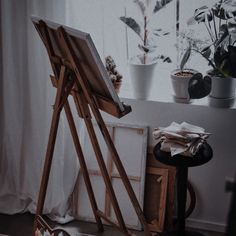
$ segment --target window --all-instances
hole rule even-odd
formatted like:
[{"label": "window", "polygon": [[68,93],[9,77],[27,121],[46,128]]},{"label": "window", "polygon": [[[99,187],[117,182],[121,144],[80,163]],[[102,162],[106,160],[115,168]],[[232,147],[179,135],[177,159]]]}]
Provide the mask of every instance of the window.
[{"label": "window", "polygon": [[[125,25],[119,18],[121,16],[134,17],[137,21],[142,20],[139,10],[132,0],[67,0],[67,25],[90,33],[94,41],[100,55],[103,60],[107,55],[111,55],[117,64],[118,70],[123,76],[123,94],[120,95],[126,97],[131,97],[130,92],[131,85],[129,80],[128,59],[139,52],[137,35],[128,28]],[[176,38],[177,17],[178,19],[177,8],[177,4],[179,4],[179,33],[186,32],[195,31],[195,35],[205,37],[207,33],[203,25],[196,25],[192,28],[188,26],[186,22],[193,14],[195,9],[201,6],[214,4],[217,0],[174,0],[154,15],[150,21],[151,28],[159,28],[171,33],[165,36],[156,38],[157,48],[157,53],[171,57],[172,63],[158,63],[155,72],[155,83],[154,83],[151,96],[158,96],[157,100],[164,101],[172,101],[172,87],[170,79],[170,72],[178,67],[180,57],[186,47],[181,40]],[[199,55],[193,55],[186,66],[203,72],[209,69],[205,60]]]}]

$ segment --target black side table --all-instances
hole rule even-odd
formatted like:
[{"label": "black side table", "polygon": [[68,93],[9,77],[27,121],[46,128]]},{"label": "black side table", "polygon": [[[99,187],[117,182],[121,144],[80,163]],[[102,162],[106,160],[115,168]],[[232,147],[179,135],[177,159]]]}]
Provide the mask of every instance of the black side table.
[{"label": "black side table", "polygon": [[158,143],[154,148],[154,155],[157,160],[164,164],[174,166],[177,168],[177,222],[178,222],[177,226],[177,230],[173,232],[168,232],[164,235],[173,236],[202,236],[202,234],[195,232],[185,230],[185,213],[186,209],[187,191],[188,167],[200,166],[206,163],[212,159],[213,153],[212,149],[209,144],[205,142],[199,149],[197,153],[192,157],[188,157],[181,155],[176,155],[172,158],[169,152],[160,151],[161,143]]}]

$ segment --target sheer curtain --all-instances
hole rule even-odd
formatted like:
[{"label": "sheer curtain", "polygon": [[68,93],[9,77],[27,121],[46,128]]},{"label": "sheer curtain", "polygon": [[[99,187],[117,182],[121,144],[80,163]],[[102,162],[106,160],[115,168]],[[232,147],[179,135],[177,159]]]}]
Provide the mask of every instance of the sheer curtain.
[{"label": "sheer curtain", "polygon": [[[1,114],[0,125],[1,130],[0,149],[0,212],[10,214],[28,211],[35,212],[38,193],[49,131],[51,117],[54,100],[55,92],[51,85],[49,78],[51,72],[48,61],[46,51],[30,19],[30,15],[35,15],[65,24],[65,0],[1,0],[1,52],[1,80],[0,85],[1,93],[0,110]],[[62,221],[68,221],[69,201],[78,172],[78,161],[71,143],[71,139],[66,121],[63,114],[61,118],[48,189],[45,205],[44,213],[49,214],[53,218]]]}]

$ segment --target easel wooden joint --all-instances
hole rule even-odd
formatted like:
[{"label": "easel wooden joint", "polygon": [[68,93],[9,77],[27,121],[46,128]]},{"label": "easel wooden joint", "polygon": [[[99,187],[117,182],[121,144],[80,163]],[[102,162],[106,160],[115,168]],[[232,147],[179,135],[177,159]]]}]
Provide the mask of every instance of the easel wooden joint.
[{"label": "easel wooden joint", "polygon": [[[125,187],[129,197],[138,217],[144,228],[145,235],[151,235],[141,208],[139,204],[109,133],[101,115],[100,109],[118,118],[122,117],[131,111],[131,107],[121,103],[107,75],[91,39],[89,35],[83,32],[79,31],[34,17],[32,17],[33,22],[47,50],[54,74],[51,78],[52,84],[57,90],[52,117],[49,137],[40,189],[33,232],[34,236],[37,227],[43,225],[47,228],[52,231],[46,223],[42,224],[42,217],[51,166],[61,111],[64,108],[66,116],[78,158],[93,212],[99,231],[104,231],[102,219],[117,228],[126,235],[131,235],[125,224],[107,169],[92,122],[92,115],[93,115],[100,129],[108,148],[112,154],[113,161],[117,169]],[[106,188],[108,194],[112,204],[118,223],[111,221],[98,207],[91,183],[87,166],[80,142],[75,123],[68,100],[70,94],[73,98],[79,116],[84,120],[89,136]]]}]

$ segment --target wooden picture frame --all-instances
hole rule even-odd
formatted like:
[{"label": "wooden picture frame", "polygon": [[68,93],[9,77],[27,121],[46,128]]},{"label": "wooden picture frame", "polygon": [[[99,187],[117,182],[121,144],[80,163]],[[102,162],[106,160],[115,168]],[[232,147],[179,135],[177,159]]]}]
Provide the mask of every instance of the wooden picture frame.
[{"label": "wooden picture frame", "polygon": [[[143,207],[144,201],[146,159],[148,131],[148,127],[143,125],[129,124],[123,124],[114,122],[105,122],[114,143],[116,147],[129,179],[141,207]],[[129,206],[129,200],[124,188],[121,183],[120,176],[117,171],[112,160],[111,155],[102,139],[101,140],[102,135],[98,130],[98,126],[94,124],[95,131],[99,141],[110,178],[116,194],[125,221],[127,226],[132,229],[141,230],[142,227],[133,210]],[[112,220],[115,220],[115,215],[108,195],[104,184],[103,183],[101,173],[98,168],[94,155],[86,130],[83,125],[81,129],[81,143],[83,147],[88,167],[88,171],[91,179],[92,186],[98,202],[105,215]],[[80,172],[77,181],[77,185],[73,194],[73,208],[75,217],[81,220],[92,222],[96,221],[95,220],[91,210],[87,203],[88,203],[88,197],[85,191],[85,186]]]},{"label": "wooden picture frame", "polygon": [[165,221],[165,225],[164,229],[172,230],[174,226],[173,223],[174,214],[175,202],[175,197],[176,197],[175,193],[176,173],[176,168],[173,166],[169,166],[162,163],[155,159],[154,155],[153,154],[153,147],[149,145],[148,150],[147,163],[147,167],[160,168],[167,169],[168,171],[168,178],[167,197],[166,208]]},{"label": "wooden picture frame", "polygon": [[158,232],[163,232],[165,223],[166,203],[167,197],[168,175],[168,170],[166,169],[150,167],[146,167],[146,183],[145,192],[144,213],[149,227],[151,231]]}]

